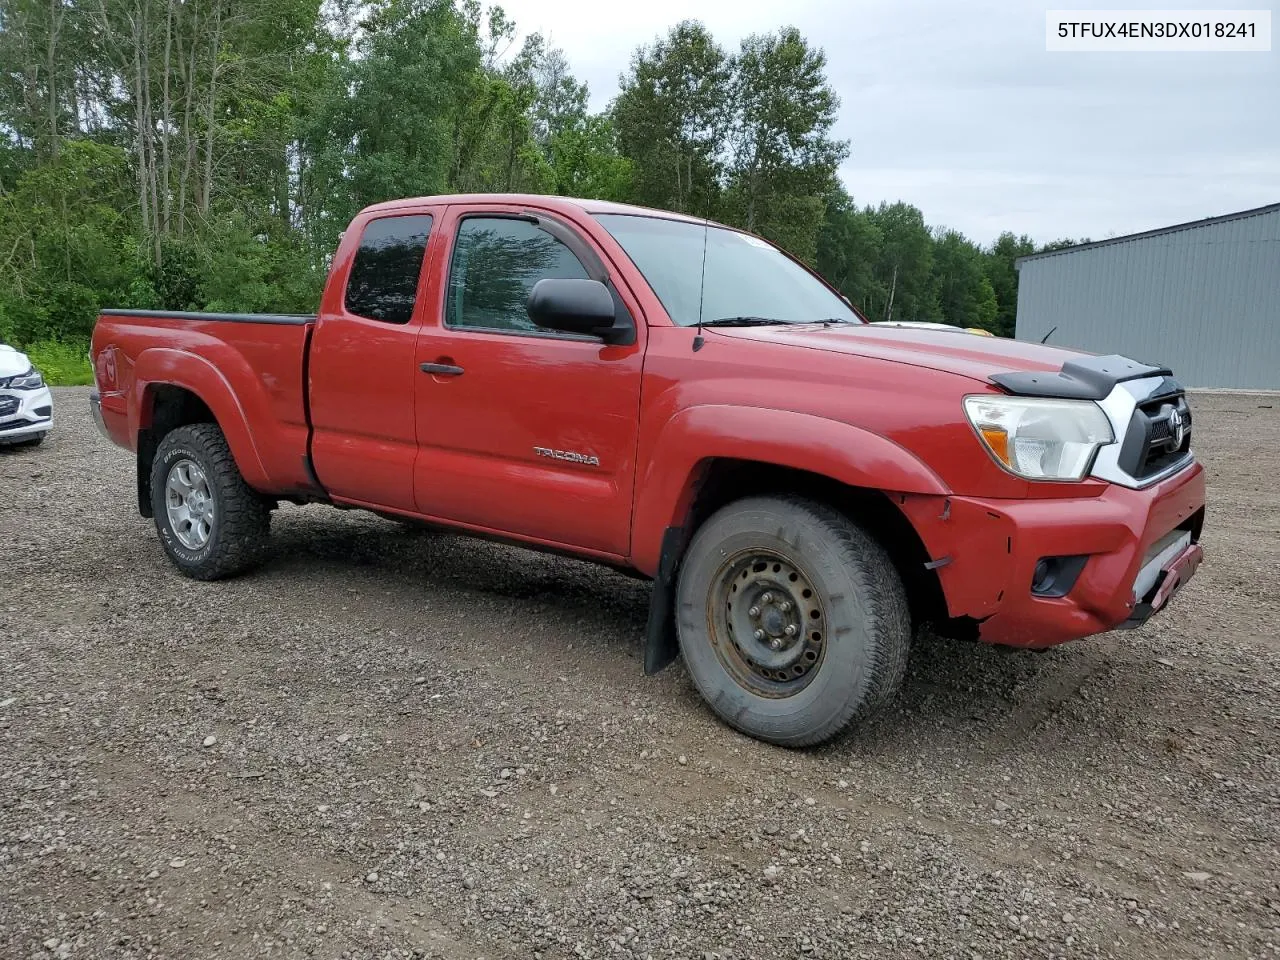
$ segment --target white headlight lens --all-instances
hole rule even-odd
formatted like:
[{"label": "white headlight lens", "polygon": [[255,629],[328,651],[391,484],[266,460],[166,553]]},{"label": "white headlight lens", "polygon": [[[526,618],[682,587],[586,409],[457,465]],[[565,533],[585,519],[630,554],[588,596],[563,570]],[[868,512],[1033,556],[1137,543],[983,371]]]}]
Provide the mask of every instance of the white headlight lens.
[{"label": "white headlight lens", "polygon": [[1101,408],[1092,401],[1066,400],[983,395],[966,397],[964,401],[966,415],[992,456],[1007,470],[1028,479],[1057,480],[1081,480],[1088,470],[1098,447],[1115,441],[1110,424]]}]

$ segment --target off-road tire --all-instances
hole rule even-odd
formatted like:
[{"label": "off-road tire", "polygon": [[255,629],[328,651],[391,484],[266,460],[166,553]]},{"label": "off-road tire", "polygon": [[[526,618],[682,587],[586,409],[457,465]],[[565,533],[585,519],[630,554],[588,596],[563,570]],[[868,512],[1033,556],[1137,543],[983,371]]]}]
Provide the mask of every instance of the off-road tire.
[{"label": "off-road tire", "polygon": [[[682,561],[677,584],[677,628],[682,655],[698,690],[719,718],[752,737],[787,747],[809,747],[836,737],[886,704],[900,687],[905,672],[911,637],[911,622],[905,590],[890,557],[878,541],[835,508],[799,497],[750,497],[722,507],[697,530]],[[762,696],[735,677],[724,654],[716,652],[714,636],[725,642],[713,622],[713,604],[723,602],[717,587],[726,564],[753,550],[763,550],[788,560],[823,603],[826,646],[806,686],[787,696]]]},{"label": "off-road tire", "polygon": [[[270,504],[245,483],[222,432],[214,423],[196,423],[175,428],[161,440],[152,465],[150,483],[154,519],[161,544],[172,562],[184,575],[197,580],[218,580],[246,572],[265,559],[270,523]],[[166,507],[166,482],[173,464],[184,459],[194,461],[205,474],[215,507],[215,520],[207,542],[195,551],[183,545],[172,528]]]}]

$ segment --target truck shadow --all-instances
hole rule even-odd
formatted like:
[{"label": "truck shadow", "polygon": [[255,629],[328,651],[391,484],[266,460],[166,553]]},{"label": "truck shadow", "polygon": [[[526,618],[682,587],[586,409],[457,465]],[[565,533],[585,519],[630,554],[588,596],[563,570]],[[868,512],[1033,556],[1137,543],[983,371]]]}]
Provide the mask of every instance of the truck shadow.
[{"label": "truck shadow", "polygon": [[[283,511],[273,529],[275,557],[265,574],[304,574],[313,579],[322,569],[336,581],[363,582],[371,571],[392,617],[412,621],[428,590],[456,591],[458,599],[475,592],[510,604],[512,614],[540,621],[552,630],[536,632],[549,643],[562,644],[568,635],[578,649],[595,646],[625,653],[639,672],[650,584],[599,565],[445,532],[415,529],[365,513],[306,509]],[[915,639],[904,687],[892,707],[853,737],[820,749],[818,753],[895,753],[927,737],[936,747],[940,736],[962,752],[1018,751],[1033,743],[1036,730],[1062,710],[1090,681],[1110,671],[1116,640],[1105,637],[1040,653],[946,640],[925,635]],[[698,705],[697,694],[686,683],[688,706]],[[1127,661],[1126,670],[1141,664]]]}]

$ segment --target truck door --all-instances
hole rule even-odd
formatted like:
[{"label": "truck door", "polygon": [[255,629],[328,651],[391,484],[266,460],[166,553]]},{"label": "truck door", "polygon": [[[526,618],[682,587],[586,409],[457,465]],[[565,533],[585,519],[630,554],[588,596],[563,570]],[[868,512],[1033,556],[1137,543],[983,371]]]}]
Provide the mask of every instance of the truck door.
[{"label": "truck door", "polygon": [[520,537],[620,557],[628,554],[645,328],[636,304],[615,288],[615,295],[636,321],[637,339],[631,345],[607,345],[598,338],[537,329],[525,310],[530,290],[543,277],[609,279],[603,260],[588,239],[561,220],[496,206],[450,206],[438,227],[440,239],[436,285],[417,343],[417,432],[419,451],[414,473],[414,495],[421,514]]},{"label": "truck door", "polygon": [[415,208],[411,213],[363,213],[350,227],[339,248],[309,350],[308,372],[313,464],[320,482],[336,500],[413,512],[413,467],[417,451],[413,397],[419,375],[414,359],[422,312],[415,309],[422,280],[424,258],[441,209]]}]

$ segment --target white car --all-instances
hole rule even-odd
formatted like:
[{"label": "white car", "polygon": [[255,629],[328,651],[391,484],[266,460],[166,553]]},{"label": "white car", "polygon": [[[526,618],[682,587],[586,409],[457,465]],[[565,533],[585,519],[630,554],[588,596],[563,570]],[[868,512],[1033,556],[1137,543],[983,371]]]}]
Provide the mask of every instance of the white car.
[{"label": "white car", "polygon": [[39,444],[53,426],[53,398],[40,372],[35,369],[26,355],[7,345],[0,344],[0,445],[19,444]]}]

